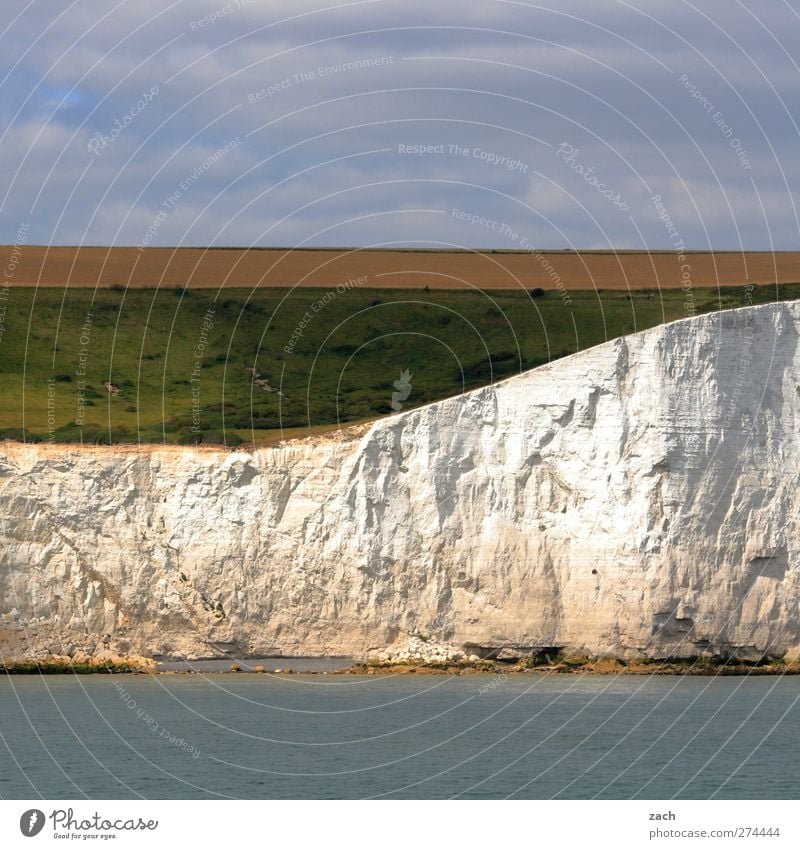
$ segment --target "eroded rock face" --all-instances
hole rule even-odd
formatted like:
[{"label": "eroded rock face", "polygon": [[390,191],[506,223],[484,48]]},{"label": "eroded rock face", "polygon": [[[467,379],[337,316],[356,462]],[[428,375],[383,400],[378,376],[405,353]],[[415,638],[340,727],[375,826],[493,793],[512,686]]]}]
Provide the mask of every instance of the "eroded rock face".
[{"label": "eroded rock face", "polygon": [[162,447],[123,448],[4,444],[0,448],[0,505],[2,540],[0,650],[7,657],[76,651],[205,656],[221,649],[258,653],[367,655],[413,632],[461,646],[562,646],[578,652],[622,656],[726,652],[783,654],[800,646],[798,546],[798,429],[800,425],[800,304],[777,304],[726,312],[674,323],[603,345],[478,391],[379,421],[354,433],[295,442],[251,453]]}]

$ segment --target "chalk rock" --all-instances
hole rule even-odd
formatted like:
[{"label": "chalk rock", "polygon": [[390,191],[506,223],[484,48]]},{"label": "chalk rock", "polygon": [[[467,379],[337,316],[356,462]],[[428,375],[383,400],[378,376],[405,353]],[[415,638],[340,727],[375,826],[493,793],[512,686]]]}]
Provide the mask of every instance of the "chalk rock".
[{"label": "chalk rock", "polygon": [[27,657],[45,647],[72,646],[75,659],[101,645],[118,654],[208,656],[216,645],[247,655],[365,655],[370,646],[393,646],[403,634],[423,633],[452,647],[564,647],[577,652],[618,656],[712,653],[781,654],[800,645],[798,425],[800,418],[799,303],[765,305],[684,320],[612,341],[485,388],[346,431],[245,453],[195,447],[0,445],[0,652],[9,659]]}]

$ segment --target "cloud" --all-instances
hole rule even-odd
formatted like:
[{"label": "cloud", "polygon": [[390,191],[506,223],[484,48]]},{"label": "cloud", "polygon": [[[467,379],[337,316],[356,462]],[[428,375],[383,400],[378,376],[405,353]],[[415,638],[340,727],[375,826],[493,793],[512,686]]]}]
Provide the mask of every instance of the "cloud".
[{"label": "cloud", "polygon": [[[651,198],[658,193],[669,206],[688,248],[793,248],[798,236],[795,98],[799,69],[792,59],[800,18],[788,5],[766,15],[737,1],[711,0],[698,9],[684,2],[568,1],[553,9],[520,2],[373,2],[341,4],[318,2],[122,2],[117,6],[86,0],[48,11],[13,0],[8,20],[21,13],[4,37],[2,145],[8,179],[0,219],[5,241],[12,240],[20,221],[30,221],[32,242],[136,244],[187,174],[203,171],[176,200],[152,244],[316,244],[443,241],[471,246],[511,247],[506,235],[452,219],[452,209],[469,209],[505,224],[543,246],[671,246]],[[578,153],[570,163],[556,154],[565,143]],[[234,149],[203,167],[208,158],[238,138]],[[402,150],[422,145],[417,156]]]}]

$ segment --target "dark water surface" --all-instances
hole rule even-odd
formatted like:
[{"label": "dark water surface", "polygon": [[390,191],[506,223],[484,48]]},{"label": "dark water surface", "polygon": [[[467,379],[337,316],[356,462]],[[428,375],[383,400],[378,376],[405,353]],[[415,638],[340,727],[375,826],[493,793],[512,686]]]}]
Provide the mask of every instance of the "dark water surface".
[{"label": "dark water surface", "polygon": [[0,677],[0,796],[6,798],[131,798],[360,798],[364,797],[427,798],[798,798],[800,786],[800,677],[712,678],[577,676],[364,676],[198,674],[158,676]]},{"label": "dark water surface", "polygon": [[206,673],[231,671],[232,664],[238,664],[244,672],[253,672],[259,665],[268,673],[290,670],[297,673],[308,672],[331,672],[352,667],[355,662],[355,658],[345,657],[289,657],[239,658],[231,656],[230,657],[188,661],[180,660],[170,660],[157,662],[157,670],[164,672],[199,672]]}]

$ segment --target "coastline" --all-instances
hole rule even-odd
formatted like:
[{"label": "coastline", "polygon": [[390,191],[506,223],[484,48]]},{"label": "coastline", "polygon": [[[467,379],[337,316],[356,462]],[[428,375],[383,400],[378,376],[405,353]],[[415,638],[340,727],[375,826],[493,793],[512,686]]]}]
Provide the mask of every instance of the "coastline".
[{"label": "coastline", "polygon": [[409,675],[479,675],[486,676],[575,674],[653,676],[691,676],[695,677],[800,675],[800,664],[780,661],[750,662],[705,658],[624,660],[620,659],[566,658],[552,663],[516,662],[489,660],[438,663],[434,662],[386,662],[371,660],[353,661],[350,665],[338,666],[335,658],[303,658],[281,657],[236,659],[216,659],[215,668],[201,668],[203,661],[172,662],[167,668],[148,658],[135,657],[71,662],[59,657],[25,661],[0,661],[0,675],[62,675],[147,674],[160,676],[206,674],[305,675],[363,675],[386,676]]}]

